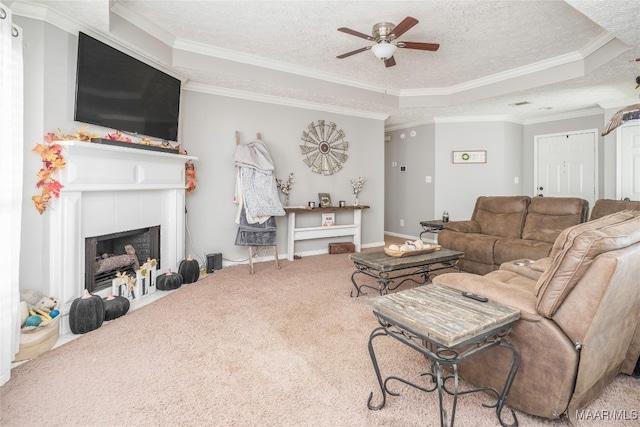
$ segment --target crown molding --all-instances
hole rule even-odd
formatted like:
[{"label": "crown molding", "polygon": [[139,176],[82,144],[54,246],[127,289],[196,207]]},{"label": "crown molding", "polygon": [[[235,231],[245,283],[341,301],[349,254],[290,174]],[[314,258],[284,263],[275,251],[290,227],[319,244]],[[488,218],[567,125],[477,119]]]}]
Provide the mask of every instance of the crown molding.
[{"label": "crown molding", "polygon": [[233,98],[253,101],[305,109],[322,111],[339,114],[385,121],[390,116],[387,114],[367,111],[335,106],[331,105],[293,99],[238,90],[188,82],[183,86],[183,90],[205,93]]},{"label": "crown molding", "polygon": [[364,83],[360,81],[340,77],[333,74],[321,72],[303,67],[293,65],[270,59],[222,48],[177,38],[173,46],[174,49],[181,50],[200,55],[207,56],[259,67],[329,82],[383,94],[390,94],[390,91],[381,86]]},{"label": "crown molding", "polygon": [[610,100],[602,101],[597,104],[604,109],[617,108],[625,107],[631,105],[635,104],[640,103],[640,97],[628,97],[626,98],[618,99],[614,100]]},{"label": "crown molding", "polygon": [[176,37],[151,21],[133,12],[121,1],[112,1],[110,4],[110,12],[116,14],[130,23],[170,47],[174,45]]},{"label": "crown molding", "polygon": [[435,123],[433,119],[426,119],[426,120],[411,122],[407,122],[399,124],[391,125],[387,127],[385,127],[385,132],[389,132],[398,130],[402,130],[421,126],[433,124]]},{"label": "crown molding", "polygon": [[421,96],[436,96],[451,95],[522,77],[530,75],[550,69],[585,60],[585,58],[602,48],[616,37],[605,31],[580,50],[513,69],[448,87],[438,88],[416,89],[407,89],[398,91],[398,96],[416,97]]},{"label": "crown molding", "polygon": [[551,115],[547,115],[540,117],[528,119],[524,121],[525,125],[535,124],[569,119],[579,118],[594,115],[603,114],[604,111],[600,108],[592,108],[590,109],[582,110],[570,112],[560,113]]},{"label": "crown molding", "polygon": [[518,124],[523,124],[522,120],[511,116],[505,115],[488,115],[484,116],[470,116],[448,117],[435,117],[434,120],[435,123],[459,123],[464,122],[468,123],[475,122],[512,122]]},{"label": "crown molding", "polygon": [[435,124],[457,123],[500,122],[508,122],[516,124],[523,125],[524,121],[521,119],[513,116],[503,115],[488,115],[484,116],[461,116],[457,117],[453,116],[449,117],[436,117],[421,121],[401,123],[385,127],[385,131],[389,132],[392,131],[401,130],[424,125]]},{"label": "crown molding", "polygon": [[11,10],[14,15],[35,20],[46,22],[69,33],[76,33],[82,29],[84,31],[86,27],[80,23],[44,5],[32,3],[15,2],[11,4]]}]

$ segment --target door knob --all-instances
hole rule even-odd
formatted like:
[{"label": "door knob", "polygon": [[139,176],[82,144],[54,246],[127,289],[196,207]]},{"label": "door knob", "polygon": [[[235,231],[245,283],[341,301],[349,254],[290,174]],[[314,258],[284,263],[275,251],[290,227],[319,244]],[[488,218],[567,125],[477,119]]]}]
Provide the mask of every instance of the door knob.
[{"label": "door knob", "polygon": [[541,185],[538,189],[541,191],[544,190],[544,189]]}]

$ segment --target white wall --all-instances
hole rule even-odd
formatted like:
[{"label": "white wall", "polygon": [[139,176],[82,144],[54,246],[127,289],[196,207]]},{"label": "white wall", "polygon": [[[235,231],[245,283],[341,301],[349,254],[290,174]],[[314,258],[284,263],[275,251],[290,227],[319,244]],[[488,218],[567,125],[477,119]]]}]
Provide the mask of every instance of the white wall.
[{"label": "white wall", "polygon": [[[187,220],[192,240],[186,244],[196,254],[222,252],[224,258],[234,260],[247,259],[247,248],[234,246],[237,227],[234,221],[238,207],[233,202],[235,183],[235,169],[233,161],[235,150],[235,130],[239,131],[243,142],[253,141],[258,131],[269,149],[275,165],[276,178],[285,179],[291,171],[295,176],[289,203],[292,207],[306,205],[308,201],[318,201],[318,192],[330,193],[333,205],[344,199],[348,204],[353,203],[351,180],[363,176],[366,180],[359,198],[360,204],[372,206],[363,212],[362,244],[383,243],[384,199],[384,134],[384,121],[238,99],[187,90],[183,95],[183,146],[189,154],[200,157],[195,163],[198,178],[196,191],[187,195]],[[303,161],[300,148],[302,132],[319,119],[334,123],[343,130],[349,143],[348,158],[339,172],[328,177],[312,172]],[[296,252],[326,250],[330,241],[345,241],[345,237],[301,242],[296,244]],[[277,219],[278,231],[278,250],[280,254],[286,253],[286,216]],[[298,223],[312,222],[320,226],[320,214],[298,215]],[[351,223],[353,217],[351,213],[339,213],[337,223]]]},{"label": "white wall", "polygon": [[[362,246],[383,243],[384,193],[384,124],[383,120],[257,102],[185,90],[181,108],[181,142],[190,155],[199,157],[196,163],[198,178],[196,191],[187,195],[187,221],[192,237],[187,243],[188,251],[199,257],[204,253],[221,252],[226,259],[247,259],[247,249],[234,246],[236,228],[234,221],[237,206],[232,203],[235,179],[233,160],[236,130],[241,132],[244,140],[250,140],[259,131],[270,148],[276,168],[276,177],[285,179],[290,172],[294,172],[295,182],[291,196],[291,205],[304,204],[309,200],[317,200],[317,192],[329,192],[336,205],[338,200],[352,201],[350,180],[362,176],[367,180],[360,195],[360,203],[372,206],[363,213]],[[49,288],[48,268],[44,253],[49,244],[43,236],[48,234],[48,214],[38,215],[30,198],[36,193],[36,174],[41,166],[40,158],[31,150],[35,144],[43,141],[44,134],[61,130],[66,134],[76,131],[86,125],[73,121],[77,46],[77,36],[41,21],[18,17],[16,21],[24,31],[25,107],[24,199],[20,274],[22,287],[46,292]],[[312,173],[303,162],[299,147],[300,137],[309,124],[320,119],[335,122],[344,132],[349,143],[348,158],[341,172],[327,177]],[[303,242],[296,246],[296,252],[326,250],[329,241],[345,241],[338,239]],[[283,256],[286,252],[286,220],[278,218],[278,250]],[[104,134],[114,130],[91,126],[89,130]],[[309,216],[305,221],[321,221],[317,218]],[[348,221],[339,214],[337,222]],[[55,209],[56,199],[50,206]]]},{"label": "white wall", "polygon": [[[481,117],[473,120],[454,122],[448,119],[434,124],[395,130],[388,133],[392,140],[386,144],[386,157],[385,161],[386,179],[385,231],[400,235],[417,236],[423,230],[419,225],[420,220],[439,219],[444,210],[448,210],[451,220],[462,220],[470,218],[477,197],[481,195],[535,195],[533,186],[534,152],[534,137],[540,135],[589,129],[602,129],[605,122],[603,114],[590,112],[582,117],[562,118],[523,125],[505,121],[482,121]],[[598,139],[598,198],[615,198],[616,166],[615,136]],[[454,150],[487,150],[487,164],[452,164],[452,154]],[[392,161],[398,161],[398,165],[405,163],[409,164],[409,171],[406,175],[391,166]],[[425,184],[425,175],[432,175],[432,184]],[[405,227],[399,227],[400,217],[405,217]],[[411,130],[418,131],[415,139],[409,137]],[[607,120],[617,109],[605,112]],[[399,137],[405,133],[405,140]],[[422,172],[412,174],[417,169]]]},{"label": "white wall", "polygon": [[[436,180],[435,207],[436,219],[440,217],[443,211],[448,211],[450,220],[465,220],[471,217],[477,197],[483,195],[508,195],[520,193],[520,184],[514,184],[513,177],[520,175],[521,165],[520,147],[522,143],[518,130],[521,126],[506,122],[485,122],[440,123],[436,124]],[[453,164],[452,159],[452,151],[466,151],[468,150],[486,150],[487,162],[482,164]]]},{"label": "white wall", "polygon": [[[385,144],[385,231],[401,236],[412,237],[417,237],[422,230],[420,221],[434,218],[434,200],[436,181],[436,170],[434,125],[430,124],[389,132],[390,141]],[[406,172],[400,172],[400,166],[406,166]],[[426,182],[426,176],[431,177],[431,183]],[[400,220],[404,220],[404,226],[400,225]],[[414,131],[416,136],[411,136]],[[396,162],[396,167],[391,165]]]}]

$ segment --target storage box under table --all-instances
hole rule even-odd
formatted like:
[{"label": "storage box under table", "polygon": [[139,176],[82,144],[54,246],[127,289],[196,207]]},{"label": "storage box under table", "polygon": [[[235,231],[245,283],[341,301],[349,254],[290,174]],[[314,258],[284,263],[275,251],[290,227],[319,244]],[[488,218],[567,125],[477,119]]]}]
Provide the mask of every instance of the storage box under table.
[{"label": "storage box under table", "polygon": [[351,242],[339,242],[335,243],[329,243],[329,254],[335,254],[354,253],[355,251],[355,244]]}]

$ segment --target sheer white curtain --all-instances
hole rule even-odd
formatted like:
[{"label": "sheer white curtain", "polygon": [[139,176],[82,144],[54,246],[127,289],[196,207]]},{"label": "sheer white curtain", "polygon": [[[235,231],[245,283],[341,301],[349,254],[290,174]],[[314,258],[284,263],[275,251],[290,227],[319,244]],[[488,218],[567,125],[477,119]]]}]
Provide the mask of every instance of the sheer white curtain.
[{"label": "sheer white curtain", "polygon": [[0,2],[0,189],[0,239],[2,240],[3,254],[0,258],[0,271],[4,276],[0,283],[0,386],[10,379],[12,361],[19,348],[20,330],[19,305],[19,260],[20,256],[23,172],[23,72],[22,45],[22,29],[13,24],[11,10]]}]

